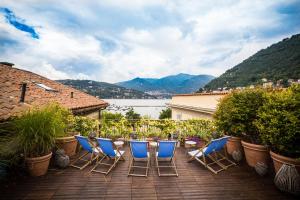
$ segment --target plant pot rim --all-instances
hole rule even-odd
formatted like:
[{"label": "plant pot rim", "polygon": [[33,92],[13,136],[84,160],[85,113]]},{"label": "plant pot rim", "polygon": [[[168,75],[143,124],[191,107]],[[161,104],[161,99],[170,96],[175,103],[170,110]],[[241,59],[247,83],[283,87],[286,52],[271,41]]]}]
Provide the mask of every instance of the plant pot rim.
[{"label": "plant pot rim", "polygon": [[59,137],[55,138],[55,141],[59,143],[68,142],[70,142],[76,140],[75,136],[67,136],[65,137]]},{"label": "plant pot rim", "polygon": [[43,156],[33,157],[25,157],[25,160],[30,161],[41,161],[46,160],[50,157],[52,156],[52,152],[51,152],[48,154]]},{"label": "plant pot rim", "polygon": [[237,137],[228,135],[229,136],[228,140],[237,140],[241,141],[241,137]]},{"label": "plant pot rim", "polygon": [[273,160],[275,160],[279,162],[286,162],[300,167],[300,160],[298,160],[295,158],[287,157],[276,153],[272,151],[270,151],[270,154]]},{"label": "plant pot rim", "polygon": [[246,142],[242,140],[241,142],[243,147],[249,149],[260,151],[268,151],[269,149],[267,146],[256,144],[251,143],[247,142]]}]

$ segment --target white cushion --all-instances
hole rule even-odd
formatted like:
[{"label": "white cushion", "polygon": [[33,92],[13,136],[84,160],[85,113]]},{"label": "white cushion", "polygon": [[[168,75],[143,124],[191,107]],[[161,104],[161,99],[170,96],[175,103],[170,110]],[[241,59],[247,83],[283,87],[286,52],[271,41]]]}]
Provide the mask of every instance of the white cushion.
[{"label": "white cushion", "polygon": [[93,148],[93,152],[97,154],[102,153],[102,150],[99,148]]},{"label": "white cushion", "polygon": [[114,150],[116,155],[117,155],[117,157],[123,156],[122,155],[126,152],[124,151],[118,150],[120,151]]},{"label": "white cushion", "polygon": [[[198,150],[194,150],[187,153],[192,157],[198,157],[198,158],[202,156],[202,151]],[[204,153],[206,150],[206,148],[204,148],[203,151]]]}]

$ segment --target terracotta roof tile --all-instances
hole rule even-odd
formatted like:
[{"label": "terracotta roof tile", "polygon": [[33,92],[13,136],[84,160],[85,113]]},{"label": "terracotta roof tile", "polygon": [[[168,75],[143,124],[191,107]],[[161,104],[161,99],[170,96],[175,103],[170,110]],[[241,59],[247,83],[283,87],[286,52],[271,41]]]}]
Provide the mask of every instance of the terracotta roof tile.
[{"label": "terracotta roof tile", "polygon": [[[108,103],[98,98],[92,96],[80,91],[44,77],[31,72],[19,69],[6,65],[0,64],[0,120],[4,120],[10,117],[19,113],[23,108],[27,108],[32,105],[44,105],[48,103],[53,101],[57,102],[66,107],[74,111],[81,109],[98,108],[105,108],[108,104]],[[27,83],[25,98],[25,104],[20,102],[21,92],[22,83]],[[43,84],[55,90],[56,91],[48,91],[41,87],[36,84]],[[73,98],[71,98],[71,92],[73,92]]]}]

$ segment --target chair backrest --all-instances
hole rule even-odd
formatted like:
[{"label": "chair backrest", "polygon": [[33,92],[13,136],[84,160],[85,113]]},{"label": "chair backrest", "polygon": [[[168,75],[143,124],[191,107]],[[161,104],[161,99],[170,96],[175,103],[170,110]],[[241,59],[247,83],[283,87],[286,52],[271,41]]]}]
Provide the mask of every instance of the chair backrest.
[{"label": "chair backrest", "polygon": [[130,145],[131,153],[134,158],[147,158],[147,146],[148,142],[146,141],[130,141]]},{"label": "chair backrest", "polygon": [[216,150],[218,146],[218,144],[220,141],[220,139],[213,139],[215,140],[211,140],[211,141],[207,146],[205,151],[204,152],[205,155],[209,155],[210,154]]},{"label": "chair backrest", "polygon": [[117,156],[116,155],[115,151],[113,147],[113,143],[111,139],[101,138],[97,138],[98,143],[103,153],[107,155],[108,156],[113,157]]},{"label": "chair backrest", "polygon": [[219,141],[215,150],[215,151],[219,151],[223,149],[225,146],[227,142],[230,137],[231,136],[225,136],[219,139],[221,141]]},{"label": "chair backrest", "polygon": [[224,136],[224,137],[212,140],[211,141],[207,146],[205,151],[204,154],[206,155],[210,154],[215,151],[219,151],[223,149],[226,144],[229,137],[230,136]]},{"label": "chair backrest", "polygon": [[174,156],[174,154],[176,146],[177,141],[159,141],[158,144],[158,157],[161,158],[170,158]]},{"label": "chair backrest", "polygon": [[93,151],[93,149],[89,142],[87,137],[76,135],[75,137],[84,150],[89,151],[87,152],[92,153]]}]

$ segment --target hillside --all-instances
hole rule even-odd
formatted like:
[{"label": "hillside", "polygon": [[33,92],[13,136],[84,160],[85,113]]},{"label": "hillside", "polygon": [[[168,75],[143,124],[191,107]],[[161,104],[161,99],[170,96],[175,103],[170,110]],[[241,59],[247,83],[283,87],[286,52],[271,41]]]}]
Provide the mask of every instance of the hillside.
[{"label": "hillside", "polygon": [[234,88],[232,87],[246,86],[253,85],[261,83],[261,79],[265,78],[272,81],[276,81],[282,79],[285,81],[288,79],[300,79],[300,34],[298,34],[291,37],[292,38],[287,38],[278,43],[274,44],[267,48],[259,51],[258,52],[234,67],[227,71],[219,77],[214,79],[205,86],[206,89],[215,89],[225,87]]},{"label": "hillside", "polygon": [[170,95],[180,93],[191,93],[197,91],[198,88],[203,86],[215,77],[208,75],[193,75],[180,73],[180,74],[165,77],[157,79],[153,78],[136,78],[128,81],[116,83],[116,84],[120,86],[137,90],[149,93],[158,95],[161,94]]},{"label": "hillside", "polygon": [[61,83],[75,88],[87,93],[91,95],[99,97],[103,99],[154,99],[157,98],[143,92],[131,89],[129,89],[119,86],[112,84],[111,84],[104,82],[100,82],[88,80],[74,80],[68,79],[66,80],[59,80],[57,81]]}]

